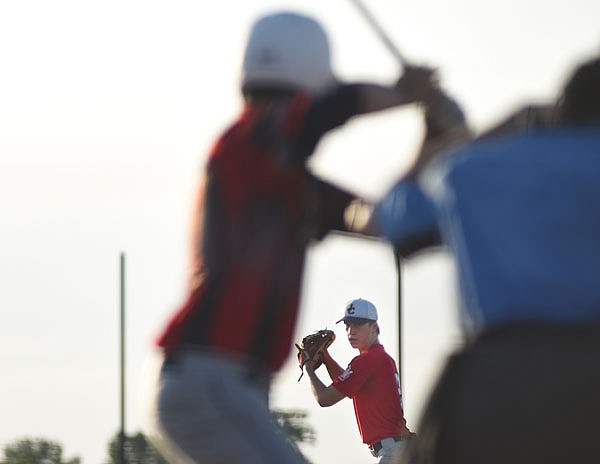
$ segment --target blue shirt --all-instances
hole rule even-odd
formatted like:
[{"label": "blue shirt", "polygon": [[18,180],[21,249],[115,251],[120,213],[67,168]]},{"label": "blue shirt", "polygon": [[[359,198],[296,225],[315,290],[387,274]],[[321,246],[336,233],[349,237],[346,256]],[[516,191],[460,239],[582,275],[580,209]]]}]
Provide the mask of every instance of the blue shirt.
[{"label": "blue shirt", "polygon": [[[455,256],[459,281],[462,309],[469,322],[478,328],[506,322],[523,321],[575,321],[600,320],[600,131],[563,129],[524,135],[516,135],[468,145],[450,156],[444,164],[424,173],[418,182],[410,180],[400,182],[376,207],[375,215],[387,239],[400,244],[420,228],[421,233],[429,233],[436,228]],[[404,205],[404,210],[393,206]]]}]

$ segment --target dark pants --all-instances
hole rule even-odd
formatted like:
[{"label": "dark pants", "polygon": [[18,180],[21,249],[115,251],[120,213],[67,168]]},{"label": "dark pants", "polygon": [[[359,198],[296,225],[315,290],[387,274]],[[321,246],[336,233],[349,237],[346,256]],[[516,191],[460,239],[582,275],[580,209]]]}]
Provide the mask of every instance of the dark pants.
[{"label": "dark pants", "polygon": [[421,464],[535,464],[600,463],[600,325],[577,326],[533,325],[524,324],[497,328],[483,334],[449,359],[423,413],[416,439],[411,442],[404,455],[402,463]]}]

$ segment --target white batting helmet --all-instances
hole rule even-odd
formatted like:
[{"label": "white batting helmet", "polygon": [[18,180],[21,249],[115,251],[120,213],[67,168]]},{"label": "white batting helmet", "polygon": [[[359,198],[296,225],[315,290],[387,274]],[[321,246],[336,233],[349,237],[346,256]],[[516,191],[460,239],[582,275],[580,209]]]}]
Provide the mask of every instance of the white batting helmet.
[{"label": "white batting helmet", "polygon": [[329,42],[325,31],[315,19],[294,12],[281,12],[261,17],[254,24],[251,30],[244,55],[242,71],[242,89],[257,87],[274,87],[297,88],[312,93],[319,93],[335,81],[331,66]]}]

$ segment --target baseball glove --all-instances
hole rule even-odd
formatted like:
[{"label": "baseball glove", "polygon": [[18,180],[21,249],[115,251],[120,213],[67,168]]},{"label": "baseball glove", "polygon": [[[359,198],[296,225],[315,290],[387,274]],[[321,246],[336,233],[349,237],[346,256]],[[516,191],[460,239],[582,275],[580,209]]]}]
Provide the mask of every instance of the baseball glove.
[{"label": "baseball glove", "polygon": [[325,330],[320,330],[308,335],[303,338],[300,345],[296,344],[295,345],[298,350],[297,356],[299,362],[299,366],[302,372],[298,380],[299,382],[304,373],[304,367],[309,361],[315,371],[323,362],[323,357],[322,352],[330,346],[335,339],[335,334],[332,330],[324,329]]}]

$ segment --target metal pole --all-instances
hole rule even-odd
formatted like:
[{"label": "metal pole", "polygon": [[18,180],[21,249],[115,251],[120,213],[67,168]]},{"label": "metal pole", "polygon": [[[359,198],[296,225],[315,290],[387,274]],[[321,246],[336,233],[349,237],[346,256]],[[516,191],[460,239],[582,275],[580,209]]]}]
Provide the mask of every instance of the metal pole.
[{"label": "metal pole", "polygon": [[401,389],[403,387],[402,368],[402,258],[398,253],[394,253],[397,271],[397,296],[398,318],[397,324],[398,342],[398,371]]},{"label": "metal pole", "polygon": [[125,464],[125,254],[121,251],[120,258],[120,421],[119,444],[119,464]]}]

